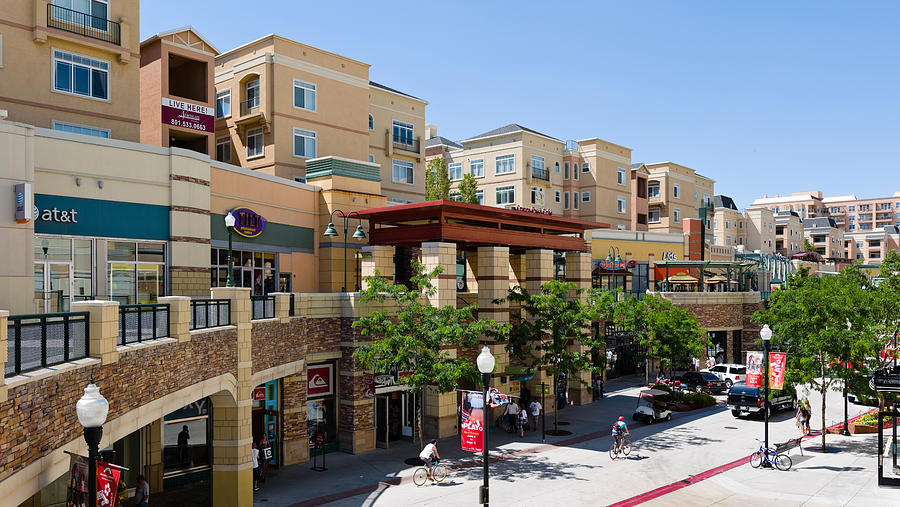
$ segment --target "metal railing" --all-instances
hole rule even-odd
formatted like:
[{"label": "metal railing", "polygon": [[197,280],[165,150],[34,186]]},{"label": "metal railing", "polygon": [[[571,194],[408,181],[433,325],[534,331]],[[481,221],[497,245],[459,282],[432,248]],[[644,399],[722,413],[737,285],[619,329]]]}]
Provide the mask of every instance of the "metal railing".
[{"label": "metal railing", "polygon": [[771,294],[771,291],[760,291],[760,296],[762,301],[768,300]]},{"label": "metal railing", "polygon": [[546,169],[532,168],[532,174],[533,178],[546,181],[550,181],[550,172]]},{"label": "metal railing", "polygon": [[414,153],[419,153],[420,139],[418,138],[411,140],[406,139],[399,136],[393,136],[393,148]]},{"label": "metal railing", "polygon": [[119,305],[119,323],[118,344],[123,345],[133,343],[138,343],[148,340],[166,337],[170,336],[169,323],[169,304],[139,304],[135,305]]},{"label": "metal railing", "polygon": [[291,292],[290,296],[289,311],[289,316],[295,316],[295,294]]},{"label": "metal railing", "polygon": [[204,329],[221,326],[230,325],[230,300],[226,299],[192,299],[190,302],[190,317],[189,330]]},{"label": "metal railing", "polygon": [[13,315],[8,317],[8,358],[5,364],[4,373],[7,377],[40,368],[87,357],[89,353],[89,312],[67,312],[20,315]]},{"label": "metal railing", "polygon": [[241,116],[248,116],[260,112],[260,102],[259,98],[254,98],[256,99],[251,99],[240,102],[240,110]]},{"label": "metal railing", "polygon": [[251,320],[274,318],[275,316],[275,296],[263,295],[251,295]]},{"label": "metal railing", "polygon": [[47,26],[83,36],[121,46],[121,34],[120,23],[71,9],[48,3],[47,8]]}]

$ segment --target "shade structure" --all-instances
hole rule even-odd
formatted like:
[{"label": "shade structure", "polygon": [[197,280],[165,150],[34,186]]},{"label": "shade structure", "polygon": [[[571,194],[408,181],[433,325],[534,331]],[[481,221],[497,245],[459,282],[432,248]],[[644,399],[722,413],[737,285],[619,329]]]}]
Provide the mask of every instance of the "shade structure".
[{"label": "shade structure", "polygon": [[683,274],[681,275],[673,275],[669,277],[666,281],[670,283],[697,283],[698,279],[690,275]]},{"label": "shade structure", "polygon": [[723,283],[728,281],[727,277],[723,275],[716,275],[710,278],[706,280],[705,279],[705,283],[710,284]]}]

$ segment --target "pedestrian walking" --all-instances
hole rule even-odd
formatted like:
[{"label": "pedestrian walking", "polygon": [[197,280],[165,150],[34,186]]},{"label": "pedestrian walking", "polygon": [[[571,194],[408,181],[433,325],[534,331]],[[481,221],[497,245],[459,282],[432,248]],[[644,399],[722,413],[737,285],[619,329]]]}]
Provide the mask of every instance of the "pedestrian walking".
[{"label": "pedestrian walking", "polygon": [[177,452],[178,450],[180,464],[190,464],[189,453],[189,442],[190,437],[187,425],[183,425],[182,431],[178,433],[177,438]]},{"label": "pedestrian walking", "polygon": [[518,419],[518,425],[520,437],[524,437],[524,431],[525,427],[528,423],[528,414],[526,409],[522,408],[519,412]]},{"label": "pedestrian walking", "polygon": [[269,461],[272,457],[272,450],[270,441],[268,439],[266,434],[263,434],[262,440],[260,442],[260,453],[262,458],[260,464],[260,482],[265,482],[268,470]]},{"label": "pedestrian walking", "polygon": [[540,402],[536,399],[534,399],[529,406],[530,411],[532,416],[533,424],[533,428],[536,432],[538,425],[539,416],[542,410],[542,406]]},{"label": "pedestrian walking", "polygon": [[150,494],[149,485],[146,481],[144,475],[138,475],[137,480],[137,484],[135,488],[135,503],[136,507],[148,507]]},{"label": "pedestrian walking", "polygon": [[810,422],[811,413],[808,400],[804,399],[800,404],[798,411],[800,417],[801,429],[804,435],[808,435],[811,433]]},{"label": "pedestrian walking", "polygon": [[259,463],[259,450],[257,446],[256,442],[251,442],[251,458],[253,474],[253,491],[259,491],[259,476],[260,472]]},{"label": "pedestrian walking", "polygon": [[514,399],[507,404],[506,412],[505,412],[507,423],[507,432],[512,433],[516,430],[519,411],[519,407]]}]

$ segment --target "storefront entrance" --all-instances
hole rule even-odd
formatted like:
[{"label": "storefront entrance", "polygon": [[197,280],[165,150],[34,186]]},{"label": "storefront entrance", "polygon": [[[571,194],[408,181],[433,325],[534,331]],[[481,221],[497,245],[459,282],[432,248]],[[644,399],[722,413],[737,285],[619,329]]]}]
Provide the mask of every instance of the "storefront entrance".
[{"label": "storefront entrance", "polygon": [[376,392],[375,415],[376,446],[384,448],[389,447],[389,443],[406,438],[411,439],[415,436],[416,415],[420,400],[416,393],[410,392],[409,387],[398,383],[398,374],[375,374],[375,381]]}]

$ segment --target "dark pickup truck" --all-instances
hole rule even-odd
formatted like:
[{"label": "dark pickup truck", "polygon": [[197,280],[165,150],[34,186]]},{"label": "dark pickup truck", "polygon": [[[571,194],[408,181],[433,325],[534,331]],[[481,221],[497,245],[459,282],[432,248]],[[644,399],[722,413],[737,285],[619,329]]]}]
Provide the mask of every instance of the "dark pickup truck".
[{"label": "dark pickup truck", "polygon": [[[732,411],[735,418],[745,414],[764,417],[764,388],[749,387],[744,383],[735,383],[729,391],[726,400],[728,409]],[[797,405],[796,392],[787,385],[783,390],[770,390],[769,396],[771,416],[771,410],[788,409],[795,409]]]}]

